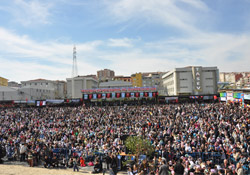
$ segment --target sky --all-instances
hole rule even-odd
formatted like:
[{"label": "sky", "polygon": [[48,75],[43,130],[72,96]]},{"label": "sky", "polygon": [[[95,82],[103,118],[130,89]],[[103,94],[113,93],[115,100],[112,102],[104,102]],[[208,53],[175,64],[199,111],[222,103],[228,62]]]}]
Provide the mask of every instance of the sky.
[{"label": "sky", "polygon": [[128,76],[137,72],[168,71],[178,67],[193,66],[217,66],[220,72],[245,71],[250,71],[250,0],[8,0],[0,0],[0,76],[16,82],[41,78],[52,80],[65,80],[72,76],[73,53],[74,44],[76,46],[77,56],[78,75],[96,74],[97,70],[108,68],[115,71],[116,75]]}]

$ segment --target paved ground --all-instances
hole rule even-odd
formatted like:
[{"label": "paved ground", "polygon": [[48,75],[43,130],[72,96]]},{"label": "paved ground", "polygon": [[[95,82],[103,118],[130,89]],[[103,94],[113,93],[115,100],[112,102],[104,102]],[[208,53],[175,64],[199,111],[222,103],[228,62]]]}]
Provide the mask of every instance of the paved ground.
[{"label": "paved ground", "polygon": [[[29,167],[28,163],[27,162],[13,161],[9,161],[5,160],[4,162],[5,163],[0,165],[0,175],[34,175],[32,174],[39,175],[63,175],[80,174],[84,175],[82,174],[90,175],[93,170],[93,166],[79,167],[79,172],[74,172],[72,168],[62,168],[64,167],[56,168],[51,168],[49,169],[45,168],[41,165],[34,167]],[[122,171],[117,174],[122,175],[127,174],[126,172]],[[104,174],[108,175],[109,173],[108,171]],[[104,173],[99,173],[102,174]]]}]

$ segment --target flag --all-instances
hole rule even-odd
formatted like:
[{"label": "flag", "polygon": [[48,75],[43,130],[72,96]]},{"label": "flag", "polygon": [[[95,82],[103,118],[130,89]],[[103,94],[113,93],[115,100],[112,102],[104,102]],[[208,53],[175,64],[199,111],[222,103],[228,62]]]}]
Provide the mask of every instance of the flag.
[{"label": "flag", "polygon": [[116,93],[116,97],[119,98],[120,98],[121,93],[120,95],[120,93]]},{"label": "flag", "polygon": [[126,97],[130,97],[130,93],[126,93]]},{"label": "flag", "polygon": [[148,94],[151,99],[152,97],[152,92],[148,92],[150,93]]},{"label": "flag", "polygon": [[121,94],[122,99],[123,98],[125,97],[125,93],[123,91]]},{"label": "flag", "polygon": [[92,96],[94,95],[90,94],[89,95],[89,99],[92,99]]}]

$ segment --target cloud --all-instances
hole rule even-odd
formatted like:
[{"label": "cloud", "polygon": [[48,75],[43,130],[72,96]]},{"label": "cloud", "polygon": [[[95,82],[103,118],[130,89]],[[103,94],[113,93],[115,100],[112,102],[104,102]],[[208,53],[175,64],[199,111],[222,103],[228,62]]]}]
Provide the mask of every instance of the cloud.
[{"label": "cloud", "polygon": [[[121,23],[131,21],[136,21],[136,24],[138,24],[138,21],[144,23],[156,23],[167,26],[170,26],[186,32],[197,32],[197,28],[195,26],[197,16],[192,13],[196,10],[199,10],[199,13],[202,14],[208,12],[209,8],[202,1],[198,0],[197,1],[191,0],[190,1],[186,0],[177,1],[171,0],[146,0],[148,1],[142,0],[118,0],[120,1],[114,0],[116,1],[104,1],[107,8],[107,12],[111,15],[109,16],[114,19],[116,23]],[[181,8],[179,4],[181,2],[189,5],[193,10],[192,12]]]},{"label": "cloud", "polygon": [[[33,39],[31,35],[21,35],[0,27],[0,74],[11,80],[21,81],[38,78],[55,79],[60,79],[64,80],[71,76],[73,44],[76,44],[77,52],[78,71],[80,75],[95,74],[97,70],[105,68],[113,69],[117,74],[124,75],[130,75],[136,72],[161,71],[167,71],[177,67],[182,67],[190,65],[211,66],[217,66],[222,71],[245,71],[249,70],[250,53],[250,35],[247,33],[237,34],[223,33],[211,31],[204,31],[196,22],[201,20],[202,16],[210,11],[209,7],[201,1],[197,0],[182,0],[178,1],[170,0],[121,0],[107,1],[103,0],[109,18],[103,18],[107,22],[113,23],[122,24],[123,28],[117,33],[122,32],[122,36],[117,35],[105,38],[100,35],[103,39],[99,40],[80,41],[75,42],[70,39],[64,40],[57,39],[40,42]],[[164,29],[171,27],[178,30],[176,36],[166,37],[164,31],[162,38],[152,40],[139,33],[132,37],[128,35],[124,35],[124,31],[128,30],[132,27],[144,26],[145,23],[151,25],[153,29],[156,23],[164,26]],[[53,6],[43,1],[28,1],[20,0],[15,2],[23,7],[28,8],[33,3],[35,3],[34,7],[39,6],[45,7],[44,24],[49,24],[50,11]],[[36,22],[35,19],[27,17],[31,24]],[[28,14],[32,14],[34,10],[30,10],[30,12],[25,13],[23,17]],[[40,13],[34,16],[38,19]],[[153,32],[151,38],[155,36]]]},{"label": "cloud", "polygon": [[[26,35],[21,36],[7,30],[3,28],[0,28],[0,36],[1,44],[0,51],[3,53],[9,54],[15,57],[17,56],[20,57],[24,56],[29,58],[38,59],[43,59],[52,62],[58,62],[66,64],[68,64],[67,60],[62,60],[65,56],[69,56],[69,54],[72,54],[73,44],[74,43],[62,44],[64,43],[59,43],[56,41],[50,40],[52,41],[42,42],[40,43],[33,40]],[[77,44],[77,48],[79,52],[90,52],[96,47],[101,44],[101,41],[92,41],[94,42],[79,43],[75,43]]]},{"label": "cloud", "polygon": [[3,28],[0,28],[0,68],[1,74],[7,75],[8,79],[18,81],[41,77],[41,78],[54,79],[64,79],[71,76],[73,45],[76,44],[77,49],[78,63],[79,68],[78,69],[80,74],[87,74],[92,72],[98,68],[91,64],[86,64],[82,58],[87,58],[83,55],[88,55],[94,51],[102,42],[97,40],[92,42],[79,43],[58,43],[57,41],[37,42],[33,40],[27,35],[18,35]]},{"label": "cloud", "polygon": [[[161,71],[167,71],[177,67],[182,67],[190,65],[213,66],[217,66],[222,71],[245,71],[249,70],[250,51],[248,47],[250,44],[250,35],[244,34],[240,35],[232,34],[210,33],[203,33],[198,35],[179,38],[170,38],[159,41],[146,42],[141,39],[125,38],[113,38],[106,40],[99,40],[82,43],[76,43],[78,68],[79,75],[96,74],[97,70],[105,68],[113,69],[117,74],[124,75],[130,75],[136,72]],[[18,35],[3,28],[0,28],[0,74],[10,80],[20,81],[38,78],[55,79],[59,79],[64,80],[71,76],[73,43],[60,43],[56,40],[54,40],[39,43],[32,39],[26,35]],[[121,47],[118,49],[107,49],[106,46]]]},{"label": "cloud", "polygon": [[54,5],[50,2],[35,0],[29,0],[31,1],[23,0],[14,0],[14,3],[10,4],[10,5],[5,7],[5,11],[6,11],[11,14],[14,18],[13,21],[21,24],[24,26],[29,26],[37,24],[50,24],[51,22],[50,18],[52,14],[51,13],[50,11]]},{"label": "cloud", "polygon": [[210,11],[206,4],[205,5],[202,1],[198,0],[180,0],[180,2],[182,2],[198,9],[204,11]]},{"label": "cloud", "polygon": [[132,41],[133,43],[133,40],[126,38],[122,38],[124,39],[109,39],[108,42],[109,40],[108,46],[115,47],[131,47],[133,46]]}]

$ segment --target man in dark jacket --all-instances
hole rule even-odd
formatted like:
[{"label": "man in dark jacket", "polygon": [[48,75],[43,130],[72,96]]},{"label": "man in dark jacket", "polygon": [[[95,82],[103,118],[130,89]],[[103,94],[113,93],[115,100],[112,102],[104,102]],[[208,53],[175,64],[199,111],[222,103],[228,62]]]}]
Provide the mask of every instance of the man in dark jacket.
[{"label": "man in dark jacket", "polygon": [[111,159],[111,163],[112,173],[110,174],[116,175],[117,173],[117,168],[118,168],[116,156],[113,154],[112,153]]},{"label": "man in dark jacket", "polygon": [[108,171],[111,163],[111,160],[110,153],[108,153],[105,158],[106,163],[107,167],[107,169]]},{"label": "man in dark jacket", "polygon": [[166,162],[164,159],[162,162],[163,164],[160,166],[159,171],[159,175],[169,175],[169,171],[170,172],[168,165],[167,167]]},{"label": "man in dark jacket", "polygon": [[180,158],[179,160],[175,166],[174,168],[175,174],[176,175],[183,175],[184,173],[184,169],[185,169],[183,165],[182,166],[182,162]]},{"label": "man in dark jacket", "polygon": [[46,169],[47,167],[50,168],[51,164],[51,159],[47,156],[45,156],[45,160],[43,161],[45,161],[44,166]]}]

